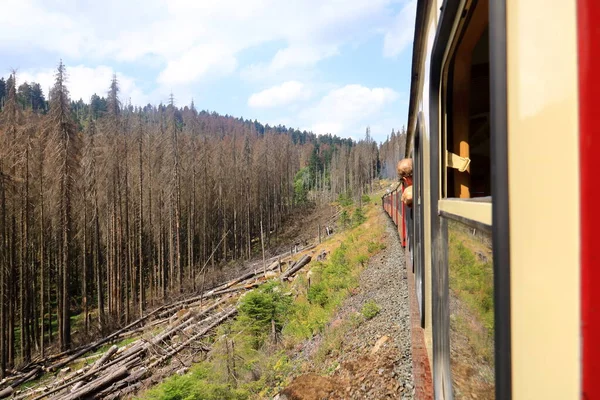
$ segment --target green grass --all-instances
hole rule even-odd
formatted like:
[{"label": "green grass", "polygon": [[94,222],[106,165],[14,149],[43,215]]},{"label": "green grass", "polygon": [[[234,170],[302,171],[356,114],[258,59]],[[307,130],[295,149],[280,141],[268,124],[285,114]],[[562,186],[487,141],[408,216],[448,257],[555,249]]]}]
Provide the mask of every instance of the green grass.
[{"label": "green grass", "polygon": [[381,250],[385,249],[386,247],[383,243],[379,243],[374,241],[370,241],[369,240],[367,249],[369,254],[371,255],[376,253]]},{"label": "green grass", "polygon": [[451,235],[450,240],[449,262],[450,286],[456,293],[459,298],[473,311],[488,330],[493,331],[494,325],[493,302],[493,265],[491,262],[483,263],[478,261],[472,251],[465,247],[463,243]]},{"label": "green grass", "polygon": [[[467,336],[476,354],[488,361],[493,359],[494,308],[493,293],[493,261],[481,262],[474,253],[474,248],[483,251],[485,247],[464,233],[457,230],[450,230],[449,237],[449,283],[450,289],[468,311],[466,315],[455,315],[452,322],[455,329]],[[482,326],[483,330],[476,328]]]}]

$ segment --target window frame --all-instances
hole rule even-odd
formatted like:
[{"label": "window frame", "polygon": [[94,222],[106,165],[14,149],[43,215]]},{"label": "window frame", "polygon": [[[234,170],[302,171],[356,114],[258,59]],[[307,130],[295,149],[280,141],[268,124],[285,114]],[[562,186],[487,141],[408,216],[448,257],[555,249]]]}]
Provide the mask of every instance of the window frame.
[{"label": "window frame", "polygon": [[[441,71],[440,91],[435,94],[439,102],[440,113],[443,121],[438,130],[440,136],[438,150],[441,173],[440,178],[440,191],[439,208],[447,217],[474,225],[481,226],[491,229],[492,223],[492,196],[463,198],[448,196],[448,181],[449,167],[446,154],[455,149],[449,148],[448,137],[448,116],[452,111],[452,103],[448,104],[448,97],[454,86],[454,69],[455,55],[458,50],[459,45],[465,34],[466,27],[471,23],[472,11],[480,0],[459,0],[460,16],[454,22],[451,34],[448,38],[449,43],[444,52]],[[491,56],[490,58],[490,86],[491,84]],[[490,4],[495,0],[489,0]],[[485,201],[488,205],[482,205]],[[492,42],[490,38],[490,47]]]},{"label": "window frame", "polygon": [[491,184],[492,197],[491,202],[474,199],[447,198],[445,155],[446,142],[445,131],[447,120],[443,102],[447,80],[443,79],[444,69],[452,49],[452,45],[467,2],[463,0],[445,0],[442,7],[432,51],[429,86],[430,121],[430,191],[432,275],[431,283],[433,322],[433,360],[432,367],[435,398],[453,399],[453,391],[449,355],[448,262],[448,219],[454,219],[491,230],[492,236],[494,275],[494,294],[495,398],[500,400],[511,399],[512,384],[511,373],[510,277],[509,205],[508,200],[507,91],[506,21],[506,0],[489,0],[490,106]]},{"label": "window frame", "polygon": [[424,177],[423,168],[424,164],[423,149],[423,139],[424,119],[423,114],[421,111],[417,117],[417,123],[413,140],[413,162],[415,174],[413,184],[413,208],[415,211],[414,237],[416,238],[415,262],[413,264],[413,272],[415,275],[415,291],[417,295],[417,303],[419,308],[421,328],[425,328],[425,289],[426,285],[425,276],[425,245],[424,240],[425,236],[424,229],[425,198],[424,193]]}]

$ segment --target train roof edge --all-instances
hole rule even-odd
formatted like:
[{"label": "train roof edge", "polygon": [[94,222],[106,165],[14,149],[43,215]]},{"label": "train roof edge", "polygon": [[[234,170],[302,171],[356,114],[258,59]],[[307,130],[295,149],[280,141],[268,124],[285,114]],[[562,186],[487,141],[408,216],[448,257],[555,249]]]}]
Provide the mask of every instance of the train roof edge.
[{"label": "train roof edge", "polygon": [[411,76],[410,98],[408,112],[407,132],[405,157],[409,157],[412,147],[412,140],[416,123],[417,98],[419,93],[419,88],[422,76],[420,76],[422,58],[425,45],[425,38],[423,34],[426,17],[433,2],[430,0],[417,0],[417,6],[415,20],[415,28],[413,42]]}]

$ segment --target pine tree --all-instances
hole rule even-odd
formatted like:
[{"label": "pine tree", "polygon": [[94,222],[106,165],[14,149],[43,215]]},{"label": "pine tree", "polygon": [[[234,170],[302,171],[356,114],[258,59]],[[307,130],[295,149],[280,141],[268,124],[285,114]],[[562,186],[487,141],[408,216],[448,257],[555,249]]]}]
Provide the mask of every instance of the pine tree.
[{"label": "pine tree", "polygon": [[66,85],[66,69],[61,60],[55,76],[55,84],[51,91],[50,108],[49,133],[56,157],[55,161],[59,180],[59,197],[58,206],[60,226],[60,247],[59,257],[60,261],[59,282],[60,302],[59,313],[59,342],[62,350],[69,349],[71,342],[70,309],[71,294],[69,286],[74,267],[73,228],[74,213],[73,208],[75,192],[75,183],[79,170],[80,146],[80,138],[76,130],[76,126],[71,117],[69,102],[69,94]]}]

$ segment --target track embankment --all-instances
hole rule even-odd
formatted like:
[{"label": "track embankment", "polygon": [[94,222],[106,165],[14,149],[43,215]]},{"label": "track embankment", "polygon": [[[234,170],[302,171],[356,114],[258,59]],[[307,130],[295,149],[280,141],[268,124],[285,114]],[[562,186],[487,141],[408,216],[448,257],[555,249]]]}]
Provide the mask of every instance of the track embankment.
[{"label": "track embankment", "polygon": [[346,299],[324,333],[307,342],[300,356],[306,359],[304,373],[296,377],[279,395],[279,400],[290,399],[314,400],[323,398],[336,399],[414,399],[415,393],[412,372],[410,316],[410,306],[404,252],[399,242],[395,227],[382,212],[378,222],[386,226],[383,241],[384,248],[370,259],[367,266],[360,274],[358,287],[354,289],[353,295]]}]

